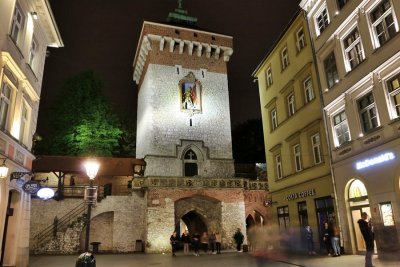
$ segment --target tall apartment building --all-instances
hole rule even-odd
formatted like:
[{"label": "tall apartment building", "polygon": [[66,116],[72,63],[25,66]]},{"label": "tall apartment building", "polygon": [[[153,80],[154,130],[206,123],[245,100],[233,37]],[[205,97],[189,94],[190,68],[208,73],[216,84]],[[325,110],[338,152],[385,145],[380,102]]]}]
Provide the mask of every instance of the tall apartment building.
[{"label": "tall apartment building", "polygon": [[21,190],[23,185],[29,178],[29,174],[19,179],[10,179],[10,173],[17,172],[29,172],[34,158],[31,149],[37,121],[46,50],[48,46],[58,47],[63,46],[48,0],[7,0],[0,2],[0,130],[0,154],[9,170],[9,175],[4,179],[0,179],[0,223],[1,253],[0,266],[28,266],[29,252],[30,195]]},{"label": "tall apartment building", "polygon": [[371,216],[376,238],[378,257],[384,257],[389,251],[400,251],[399,235],[400,231],[400,182],[399,154],[400,150],[400,93],[400,38],[399,29],[400,1],[394,0],[303,0],[299,5],[306,11],[312,39],[314,43],[323,99],[323,106],[332,160],[332,166],[336,189],[338,206],[345,250],[349,253],[357,253],[366,249],[357,222],[362,212],[366,212]]},{"label": "tall apartment building", "polygon": [[320,93],[318,85],[318,78],[313,58],[313,52],[305,12],[299,10],[254,72],[253,76],[257,78],[259,88],[264,135],[270,198],[268,202],[273,224],[278,224],[281,231],[291,231],[297,245],[301,246],[305,226],[310,225],[313,229],[315,241],[323,247],[323,230],[324,222],[336,222],[336,211],[328,150],[321,108]]}]

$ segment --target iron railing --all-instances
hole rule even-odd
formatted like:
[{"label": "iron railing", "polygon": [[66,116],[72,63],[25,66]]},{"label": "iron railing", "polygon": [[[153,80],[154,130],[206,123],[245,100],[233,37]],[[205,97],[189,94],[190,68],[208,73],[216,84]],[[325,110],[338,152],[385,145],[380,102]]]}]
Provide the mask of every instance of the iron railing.
[{"label": "iron railing", "polygon": [[34,236],[34,247],[37,248],[41,247],[45,243],[49,241],[56,236],[56,232],[60,231],[64,231],[75,222],[81,219],[86,222],[86,210],[87,206],[85,202],[82,202],[66,214],[57,220],[57,223],[54,223],[43,229],[39,233]]}]

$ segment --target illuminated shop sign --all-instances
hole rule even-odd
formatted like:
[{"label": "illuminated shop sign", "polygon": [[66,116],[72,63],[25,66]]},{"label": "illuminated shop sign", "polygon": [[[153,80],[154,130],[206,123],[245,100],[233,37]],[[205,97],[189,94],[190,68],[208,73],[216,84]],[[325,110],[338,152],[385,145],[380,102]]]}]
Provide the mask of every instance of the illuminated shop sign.
[{"label": "illuminated shop sign", "polygon": [[361,161],[356,163],[356,169],[358,170],[362,169],[378,164],[389,161],[395,159],[395,156],[393,152],[388,152],[372,158]]},{"label": "illuminated shop sign", "polygon": [[286,195],[286,200],[289,201],[301,198],[304,198],[310,196],[314,196],[316,192],[315,193],[315,189],[308,189],[310,190],[305,190],[303,191],[290,194],[287,197]]}]

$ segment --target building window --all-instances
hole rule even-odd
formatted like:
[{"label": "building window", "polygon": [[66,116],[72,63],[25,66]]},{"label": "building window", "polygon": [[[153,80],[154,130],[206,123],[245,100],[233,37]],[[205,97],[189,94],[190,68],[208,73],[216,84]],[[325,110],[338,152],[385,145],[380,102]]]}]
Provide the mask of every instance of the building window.
[{"label": "building window", "polygon": [[319,133],[316,134],[311,137],[312,148],[313,150],[314,162],[315,164],[319,164],[322,162],[321,147],[320,137]]},{"label": "building window", "polygon": [[277,179],[281,179],[283,178],[282,165],[281,155],[279,154],[275,156],[276,169]]},{"label": "building window", "polygon": [[337,0],[338,5],[339,9],[341,9],[350,1],[348,0]]},{"label": "building window", "polygon": [[289,214],[289,208],[288,206],[284,206],[282,207],[278,207],[277,210],[279,226],[281,230],[288,230],[289,228],[289,221],[290,223]]},{"label": "building window", "polygon": [[334,51],[324,60],[324,65],[327,82],[328,88],[332,88],[333,86],[339,82],[339,78],[336,64]]},{"label": "building window", "polygon": [[289,60],[287,47],[285,47],[281,52],[281,58],[282,70],[286,69],[287,68],[289,64]]},{"label": "building window", "polygon": [[26,139],[26,134],[28,130],[29,115],[27,106],[25,105],[27,104],[23,104],[22,114],[21,119],[20,132],[20,136],[19,138],[20,142],[24,143]]},{"label": "building window", "polygon": [[297,50],[300,51],[305,47],[305,37],[303,27],[299,29],[296,34],[296,42]]},{"label": "building window", "polygon": [[33,70],[35,62],[36,61],[37,47],[37,43],[33,37],[32,39],[29,55],[29,64]]},{"label": "building window", "polygon": [[3,83],[0,99],[0,128],[5,130],[8,123],[9,115],[11,103],[12,90],[8,84],[7,83]]},{"label": "building window", "polygon": [[278,125],[277,116],[277,111],[278,110],[274,109],[271,112],[271,120],[272,130],[276,129]]},{"label": "building window", "polygon": [[368,132],[373,129],[377,127],[378,127],[378,119],[374,99],[372,92],[370,92],[364,96],[360,99],[358,101],[358,108],[361,121],[362,127],[364,133]]},{"label": "building window", "polygon": [[190,149],[185,153],[184,158],[184,176],[188,177],[192,177],[198,175],[197,154],[191,149]]},{"label": "building window", "polygon": [[327,9],[325,3],[321,10],[317,13],[315,17],[315,21],[317,29],[317,36],[318,36],[326,29],[329,24],[330,23]]},{"label": "building window", "polygon": [[302,201],[304,202],[298,202],[298,207],[299,223],[302,230],[307,226],[309,225],[308,221],[308,217],[307,206],[306,201]]},{"label": "building window", "polygon": [[400,74],[398,74],[388,82],[388,92],[389,92],[392,109],[395,119],[396,118],[400,116]]},{"label": "building window", "polygon": [[363,61],[365,57],[361,41],[361,38],[359,34],[358,28],[355,28],[349,35],[345,37],[343,41],[345,52],[347,66],[346,66],[348,71],[352,70],[353,69]]},{"label": "building window", "polygon": [[298,172],[302,170],[301,157],[301,151],[300,146],[301,145],[297,144],[293,146],[294,159],[295,167],[296,172]]},{"label": "building window", "polygon": [[271,67],[268,67],[267,72],[266,70],[267,81],[267,85],[268,87],[272,85],[273,83],[272,71]]},{"label": "building window", "polygon": [[308,103],[314,99],[314,97],[312,81],[311,77],[309,77],[304,81],[303,85],[305,94],[305,102]]},{"label": "building window", "polygon": [[371,21],[374,33],[374,41],[376,48],[380,47],[394,36],[398,30],[398,26],[396,22],[393,10],[391,4],[389,0],[383,0],[376,8],[371,11],[370,16]]},{"label": "building window", "polygon": [[294,115],[295,111],[295,100],[293,92],[292,94],[291,94],[287,97],[288,111],[288,115],[290,116]]},{"label": "building window", "polygon": [[348,124],[346,115],[345,111],[343,111],[333,117],[334,130],[336,147],[337,146],[339,146],[346,142],[350,141],[350,136]]},{"label": "building window", "polygon": [[19,39],[21,35],[22,28],[23,22],[23,18],[21,10],[19,6],[17,4],[15,7],[14,14],[12,20],[11,32],[10,35],[11,37],[17,45],[19,43]]}]

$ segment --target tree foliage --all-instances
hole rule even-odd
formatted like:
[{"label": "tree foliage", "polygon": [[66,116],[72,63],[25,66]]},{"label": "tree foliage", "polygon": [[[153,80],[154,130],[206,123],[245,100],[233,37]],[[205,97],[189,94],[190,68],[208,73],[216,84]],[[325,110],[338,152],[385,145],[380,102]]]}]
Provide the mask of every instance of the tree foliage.
[{"label": "tree foliage", "polygon": [[250,119],[235,126],[232,132],[232,143],[233,155],[236,163],[265,163],[265,152],[263,130],[262,123],[261,119]]},{"label": "tree foliage", "polygon": [[66,80],[61,89],[58,99],[48,115],[48,127],[49,131],[46,137],[40,142],[35,149],[37,154],[48,155],[58,155],[81,156],[89,155],[94,156],[111,156],[117,151],[122,132],[120,121],[117,116],[112,113],[110,105],[102,95],[103,84],[92,71],[85,71]]}]

